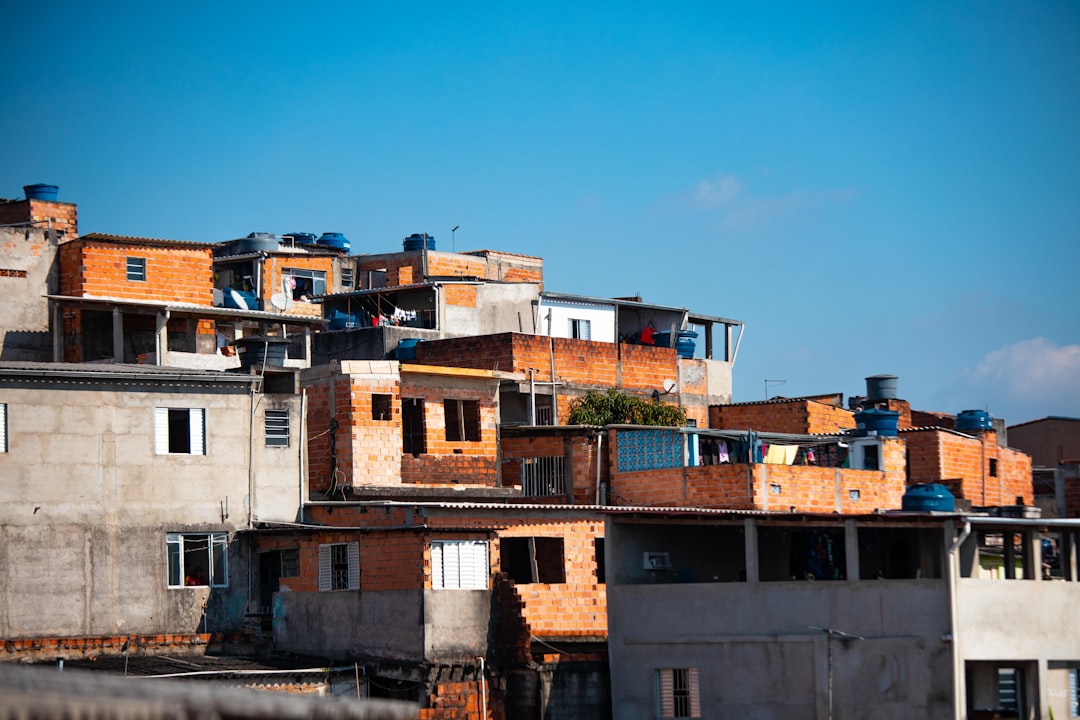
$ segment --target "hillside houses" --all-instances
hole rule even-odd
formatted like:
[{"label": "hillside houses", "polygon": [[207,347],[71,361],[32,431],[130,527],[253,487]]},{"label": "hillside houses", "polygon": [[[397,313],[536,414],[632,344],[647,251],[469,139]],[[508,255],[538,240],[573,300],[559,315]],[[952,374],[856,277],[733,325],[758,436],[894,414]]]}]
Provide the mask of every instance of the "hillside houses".
[{"label": "hillside houses", "polygon": [[[756,582],[744,518],[830,525],[839,545],[854,543],[848,524],[900,509],[909,485],[944,482],[964,511],[1005,505],[1018,514],[1033,503],[1030,458],[1005,446],[996,427],[913,411],[894,392],[874,393],[845,408],[840,394],[734,404],[731,383],[743,325],[739,321],[631,298],[606,299],[545,289],[542,259],[494,250],[443,252],[424,236],[409,236],[397,252],[357,254],[341,234],[265,234],[209,243],[77,233],[74,204],[20,200],[0,203],[1,285],[10,297],[0,342],[0,475],[18,479],[5,485],[2,650],[8,659],[117,653],[124,644],[149,652],[212,647],[319,657],[356,665],[361,694],[414,700],[425,717],[622,717],[623,661],[609,661],[609,627],[625,633],[609,609],[609,568],[621,578],[648,547],[605,544],[623,518],[661,524],[689,512],[700,525],[722,517],[723,530],[686,531],[682,549],[700,541],[724,547],[712,560],[697,550],[688,564],[673,552],[645,578],[658,586]],[[569,426],[570,407],[589,392],[610,390],[683,409],[687,427]],[[938,520],[912,520],[928,556],[955,540]],[[892,427],[867,429],[874,412],[891,413]],[[41,603],[58,608],[54,618],[33,613]]]}]

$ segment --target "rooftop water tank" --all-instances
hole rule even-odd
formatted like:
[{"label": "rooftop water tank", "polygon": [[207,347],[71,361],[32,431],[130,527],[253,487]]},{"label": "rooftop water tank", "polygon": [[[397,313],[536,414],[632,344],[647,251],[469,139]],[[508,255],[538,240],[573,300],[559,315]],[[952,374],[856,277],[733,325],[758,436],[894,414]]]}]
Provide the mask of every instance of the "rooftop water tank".
[{"label": "rooftop water tank", "polygon": [[396,349],[395,356],[396,360],[414,360],[416,357],[416,348],[419,343],[423,341],[422,339],[412,338],[402,338],[399,342]]},{"label": "rooftop water tank", "polygon": [[424,249],[426,240],[426,249],[432,251],[436,249],[435,238],[433,235],[423,234],[413,234],[403,240],[403,247],[404,251],[414,251]]},{"label": "rooftop water tank", "polygon": [[294,232],[296,233],[288,233],[285,237],[291,237],[296,245],[313,245],[317,243],[317,236],[312,233]]},{"label": "rooftop water tank", "polygon": [[897,436],[898,428],[899,412],[872,408],[855,413],[854,417],[856,424],[857,436]]},{"label": "rooftop water tank", "polygon": [[245,238],[238,242],[236,250],[238,254],[252,252],[265,252],[277,250],[279,247],[279,240],[277,236],[271,233],[259,232],[252,232]]},{"label": "rooftop water tank", "polygon": [[964,410],[957,415],[955,426],[956,430],[963,432],[973,432],[993,430],[993,422],[992,418],[988,412],[981,410]]},{"label": "rooftop water tank", "polygon": [[38,200],[55,202],[58,198],[58,193],[59,187],[55,185],[43,184],[38,183],[24,186],[23,188],[26,199],[31,200]]},{"label": "rooftop water tank", "polygon": [[897,376],[884,374],[871,376],[866,378],[867,394],[867,399],[872,402],[882,400],[897,399]]},{"label": "rooftop water tank", "polygon": [[347,253],[350,251],[351,247],[350,241],[340,232],[324,232],[318,240],[317,244],[341,250]]},{"label": "rooftop water tank", "polygon": [[955,512],[955,498],[946,486],[936,483],[930,483],[911,486],[902,497],[902,510],[920,512]]},{"label": "rooftop water tank", "polygon": [[284,366],[289,340],[277,337],[257,336],[243,336],[234,342],[241,368],[245,371],[253,366],[259,366],[264,364],[274,366]]}]

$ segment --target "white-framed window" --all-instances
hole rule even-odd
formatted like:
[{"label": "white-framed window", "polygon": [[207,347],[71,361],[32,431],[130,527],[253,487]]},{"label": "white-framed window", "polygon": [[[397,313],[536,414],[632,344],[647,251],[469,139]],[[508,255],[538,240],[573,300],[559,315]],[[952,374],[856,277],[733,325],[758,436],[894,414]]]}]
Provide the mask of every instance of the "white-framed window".
[{"label": "white-framed window", "polygon": [[319,591],[360,590],[360,567],[358,542],[345,543],[319,544]]},{"label": "white-framed window", "polygon": [[697,667],[688,668],[662,668],[655,671],[657,706],[657,714],[659,718],[701,718],[700,693]]},{"label": "white-framed window", "polygon": [[569,337],[575,339],[591,340],[591,321],[587,319],[581,319],[569,318]]},{"label": "white-framed window", "polygon": [[155,453],[161,455],[176,454],[205,455],[205,410],[201,408],[175,408],[157,407],[154,414]]},{"label": "white-framed window", "polygon": [[289,410],[277,410],[267,409],[264,416],[265,430],[265,445],[268,447],[289,447],[290,423]]},{"label": "white-framed window", "polygon": [[326,271],[292,268],[284,268],[283,277],[291,284],[293,300],[306,300],[312,297],[326,294]]},{"label": "white-framed window", "polygon": [[128,281],[146,282],[146,258],[142,257],[132,257],[130,256],[126,258],[126,277]]},{"label": "white-framed window", "polygon": [[223,587],[227,585],[227,551],[228,535],[224,532],[212,533],[166,533],[168,586],[171,588],[182,587]]},{"label": "white-framed window", "polygon": [[352,268],[341,268],[340,274],[341,278],[341,284],[343,288],[351,288],[354,284],[354,273]]},{"label": "white-framed window", "polygon": [[432,589],[487,589],[490,573],[490,568],[487,541],[433,541],[431,545]]},{"label": "white-framed window", "polygon": [[7,430],[8,426],[7,419],[7,403],[0,403],[0,453],[8,453],[8,434]]}]

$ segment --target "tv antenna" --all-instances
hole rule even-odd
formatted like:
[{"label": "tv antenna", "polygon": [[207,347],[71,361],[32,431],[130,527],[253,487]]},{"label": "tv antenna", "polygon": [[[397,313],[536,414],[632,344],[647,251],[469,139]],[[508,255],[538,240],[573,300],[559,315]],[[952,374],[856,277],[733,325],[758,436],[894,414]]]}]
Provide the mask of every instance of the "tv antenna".
[{"label": "tv antenna", "polygon": [[781,385],[786,383],[786,380],[776,380],[764,379],[765,387],[765,400],[769,400],[769,391],[770,385]]}]

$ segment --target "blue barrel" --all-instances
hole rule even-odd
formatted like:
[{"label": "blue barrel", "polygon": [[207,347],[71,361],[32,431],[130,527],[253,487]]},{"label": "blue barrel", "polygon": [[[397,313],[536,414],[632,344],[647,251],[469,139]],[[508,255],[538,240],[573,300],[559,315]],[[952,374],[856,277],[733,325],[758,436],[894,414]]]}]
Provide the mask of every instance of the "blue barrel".
[{"label": "blue barrel", "polygon": [[[413,234],[403,240],[403,247],[404,251],[413,251],[420,250],[425,248],[425,235],[421,234]],[[435,238],[433,235],[426,235],[426,249],[432,251],[436,249]]]},{"label": "blue barrel", "polygon": [[693,358],[696,346],[697,331],[677,331],[675,344],[675,348],[679,357],[686,358]]},{"label": "blue barrel", "polygon": [[46,184],[31,184],[23,187],[26,199],[57,202],[59,186]]},{"label": "blue barrel", "polygon": [[958,414],[956,418],[955,429],[962,432],[975,432],[991,430],[994,428],[992,418],[988,412],[981,410],[964,410]]},{"label": "blue barrel", "polygon": [[865,410],[855,413],[857,435],[864,436],[897,436],[898,428],[899,412],[870,408]]},{"label": "blue barrel", "polygon": [[318,239],[317,244],[349,252],[351,248],[350,242],[342,233],[336,232],[326,232]]},{"label": "blue barrel", "polygon": [[396,360],[412,360],[416,358],[416,346],[423,340],[415,338],[404,338],[399,341],[395,354]]},{"label": "blue barrel", "polygon": [[906,511],[927,512],[955,512],[955,498],[946,486],[936,483],[929,483],[911,486],[902,497],[902,510]]}]

